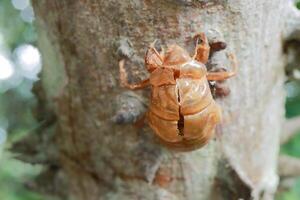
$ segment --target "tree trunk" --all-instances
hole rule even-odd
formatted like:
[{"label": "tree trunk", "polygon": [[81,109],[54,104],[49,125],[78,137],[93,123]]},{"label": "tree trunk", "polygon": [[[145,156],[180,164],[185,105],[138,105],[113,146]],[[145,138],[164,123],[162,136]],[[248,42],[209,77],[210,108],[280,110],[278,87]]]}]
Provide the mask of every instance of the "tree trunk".
[{"label": "tree trunk", "polygon": [[[118,199],[127,200],[140,199],[179,200],[184,199],[193,200],[255,198],[272,199],[277,187],[277,160],[279,148],[279,140],[284,114],[284,58],[282,50],[282,43],[287,3],[283,0],[223,0],[219,1],[181,0],[168,0],[164,1],[152,0],[82,0],[78,1],[64,0],[33,0],[33,6],[36,14],[39,36],[39,46],[43,56],[44,66],[41,76],[41,83],[43,95],[39,95],[42,106],[38,111],[40,121],[45,120],[44,114],[53,110],[57,118],[56,122],[43,128],[43,135],[54,132],[54,139],[43,140],[48,146],[42,149],[47,158],[43,160],[48,166],[44,174],[52,180],[50,193],[78,200]],[[197,32],[205,32],[211,40],[219,39],[225,41],[228,47],[227,52],[232,52],[236,55],[239,65],[238,75],[227,82],[231,90],[230,96],[216,100],[222,106],[223,122],[217,129],[216,138],[203,148],[195,151],[182,153],[169,150],[158,143],[149,127],[145,124],[142,128],[131,124],[121,124],[115,123],[137,118],[145,109],[144,103],[149,95],[149,90],[131,92],[119,86],[118,61],[126,55],[135,65],[127,66],[132,81],[137,81],[148,76],[141,61],[149,44],[158,38],[162,44],[175,43],[190,49],[192,38]],[[218,63],[223,62],[230,67],[220,52],[220,60],[212,61]]]}]

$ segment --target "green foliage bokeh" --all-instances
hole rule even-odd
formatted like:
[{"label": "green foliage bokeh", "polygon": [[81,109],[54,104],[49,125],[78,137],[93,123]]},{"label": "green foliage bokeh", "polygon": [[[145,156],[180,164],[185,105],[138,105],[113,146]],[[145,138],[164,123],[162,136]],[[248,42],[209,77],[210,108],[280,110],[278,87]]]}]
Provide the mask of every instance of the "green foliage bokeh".
[{"label": "green foliage bokeh", "polygon": [[[298,81],[293,81],[288,83],[287,83],[286,87],[288,96],[286,100],[286,117],[289,118],[296,117],[300,115],[300,82]],[[281,154],[284,154],[295,157],[300,159],[300,129],[297,134],[287,143],[281,146]],[[292,188],[288,191],[280,193],[276,199],[279,200],[299,200],[300,198],[300,178],[298,178]],[[296,6],[299,10],[300,8],[300,1],[296,1]]]},{"label": "green foliage bokeh", "polygon": [[[24,89],[25,80],[19,86],[3,93],[0,93],[0,119],[6,118],[9,122],[8,133],[8,138],[5,146],[0,148],[0,200],[46,200],[43,197],[29,190],[25,187],[25,183],[31,180],[40,171],[40,167],[24,163],[13,158],[15,155],[11,154],[7,149],[9,149],[12,143],[21,137],[27,134],[32,127],[36,125],[30,109],[34,103],[34,97],[22,96]],[[4,48],[10,52],[19,45],[25,43],[35,44],[37,37],[33,24],[23,21],[20,16],[20,11],[14,8],[10,0],[0,0],[0,49]]]}]

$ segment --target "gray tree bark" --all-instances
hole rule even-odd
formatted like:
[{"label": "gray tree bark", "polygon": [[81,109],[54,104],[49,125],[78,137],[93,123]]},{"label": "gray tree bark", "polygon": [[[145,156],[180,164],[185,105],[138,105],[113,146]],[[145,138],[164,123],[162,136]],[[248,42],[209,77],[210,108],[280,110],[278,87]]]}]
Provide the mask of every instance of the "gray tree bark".
[{"label": "gray tree bark", "polygon": [[[130,200],[136,199],[179,200],[184,199],[193,200],[255,198],[272,199],[278,185],[277,164],[280,134],[284,116],[284,71],[283,38],[293,34],[293,27],[285,23],[290,4],[283,0],[228,0],[214,1],[186,0],[121,0],[82,0],[78,1],[64,0],[33,0],[33,6],[36,14],[39,37],[39,46],[42,53],[44,63],[38,94],[40,101],[37,117],[43,124],[35,141],[40,151],[27,157],[28,161],[46,164],[45,171],[39,178],[39,185],[49,185],[42,190],[65,198],[83,200],[115,199]],[[130,117],[134,118],[145,109],[144,100],[148,98],[149,91],[130,92],[118,85],[118,61],[125,55],[137,64],[128,67],[133,82],[148,76],[140,61],[143,57],[147,46],[157,38],[164,44],[175,42],[189,49],[192,36],[199,32],[204,32],[213,40],[217,38],[226,42],[228,46],[227,52],[235,52],[239,65],[238,75],[227,82],[231,90],[230,96],[217,100],[223,111],[223,122],[217,129],[216,138],[203,148],[195,151],[182,153],[171,151],[161,146],[155,139],[151,130],[146,126],[139,128],[131,124],[121,125],[115,123],[116,114],[123,119]],[[220,55],[220,59],[212,60],[219,65],[226,64],[226,57]],[[124,112],[132,112],[126,117]]]}]

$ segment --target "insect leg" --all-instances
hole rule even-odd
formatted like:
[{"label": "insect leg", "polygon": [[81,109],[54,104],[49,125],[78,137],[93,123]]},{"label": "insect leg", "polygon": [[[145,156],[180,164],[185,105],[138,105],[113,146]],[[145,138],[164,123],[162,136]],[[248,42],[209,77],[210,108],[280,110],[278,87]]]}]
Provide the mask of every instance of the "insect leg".
[{"label": "insect leg", "polygon": [[193,59],[198,61],[199,62],[206,64],[208,60],[210,51],[210,47],[208,41],[208,40],[204,33],[199,33],[194,37],[196,41],[196,44],[195,53],[193,57]]},{"label": "insect leg", "polygon": [[132,84],[128,83],[128,80],[127,73],[124,67],[125,63],[125,59],[121,59],[123,60],[119,61],[120,80],[121,86],[125,87],[129,89],[134,90],[141,89],[146,87],[149,86],[150,83],[149,78],[144,80],[139,83]]},{"label": "insect leg", "polygon": [[214,98],[219,98],[228,96],[230,94],[230,90],[228,86],[225,84],[219,81],[212,81],[214,82],[210,82],[210,86],[211,92]]},{"label": "insect leg", "polygon": [[163,48],[161,53],[160,53],[156,50],[155,46],[156,40],[152,43],[151,43],[146,53],[145,58],[145,63],[146,67],[150,73],[151,72],[155,70],[155,69],[163,64],[164,55],[164,51]]},{"label": "insect leg", "polygon": [[219,41],[215,42],[210,43],[210,49],[211,47],[210,51],[213,52],[224,50],[226,47],[227,46],[225,42]]},{"label": "insect leg", "polygon": [[237,62],[235,56],[233,54],[229,54],[228,56],[232,64],[232,66],[233,70],[228,72],[229,71],[212,72],[208,72],[207,75],[207,79],[210,81],[221,81],[229,78],[236,75],[237,71]]},{"label": "insect leg", "polygon": [[[157,40],[154,41],[154,42],[150,44],[149,49],[153,50],[154,52],[161,62],[163,62],[163,56],[156,50],[155,45],[155,44]],[[162,51],[164,55],[164,50],[162,47]]]},{"label": "insect leg", "polygon": [[217,52],[223,50],[227,47],[227,44],[225,42],[219,41],[214,41],[216,42],[209,43],[210,47],[210,49],[209,58],[210,58]]}]

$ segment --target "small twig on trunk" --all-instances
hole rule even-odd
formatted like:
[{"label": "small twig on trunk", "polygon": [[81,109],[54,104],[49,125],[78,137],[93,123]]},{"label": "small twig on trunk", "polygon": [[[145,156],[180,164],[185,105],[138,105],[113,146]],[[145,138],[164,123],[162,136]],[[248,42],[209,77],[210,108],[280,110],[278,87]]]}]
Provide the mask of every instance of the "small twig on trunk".
[{"label": "small twig on trunk", "polygon": [[285,192],[289,190],[294,186],[297,179],[298,178],[292,177],[289,177],[285,178],[281,178],[280,182],[278,186],[277,193],[278,194]]},{"label": "small twig on trunk", "polygon": [[282,155],[279,157],[278,166],[278,172],[281,177],[291,177],[300,176],[300,159],[292,157],[286,155]]},{"label": "small twig on trunk", "polygon": [[300,11],[296,8],[295,3],[295,1],[292,0],[288,1],[289,5],[287,7],[287,11],[286,9],[287,15],[285,25],[285,30],[284,34],[286,39],[289,40],[295,39],[296,40],[300,40]]},{"label": "small twig on trunk", "polygon": [[281,136],[281,140],[280,138],[281,144],[283,144],[289,141],[292,137],[298,133],[298,130],[300,130],[300,117],[296,117],[294,118],[289,119],[284,123],[283,130],[283,134]]}]

